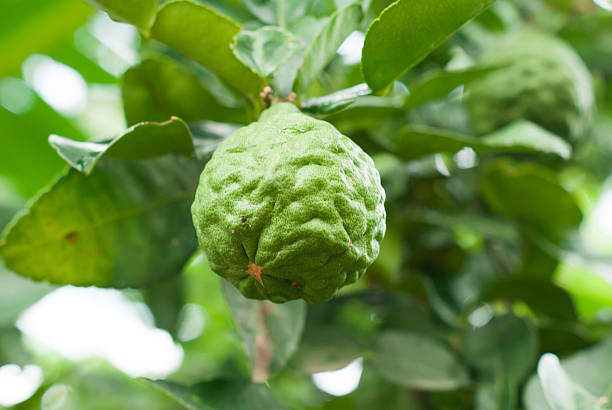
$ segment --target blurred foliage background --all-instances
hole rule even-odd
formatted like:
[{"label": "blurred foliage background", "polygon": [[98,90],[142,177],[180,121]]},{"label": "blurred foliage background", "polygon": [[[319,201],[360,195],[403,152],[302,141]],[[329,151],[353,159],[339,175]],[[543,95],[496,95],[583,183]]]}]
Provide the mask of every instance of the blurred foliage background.
[{"label": "blurred foliage background", "polygon": [[[551,401],[577,397],[589,408],[605,408],[612,394],[612,42],[612,6],[604,0],[501,0],[463,28],[393,85],[387,96],[363,96],[343,111],[319,114],[373,155],[387,193],[388,230],[379,258],[365,278],[325,305],[309,306],[302,341],[288,365],[267,382],[275,398],[290,408],[321,409],[548,409]],[[249,376],[248,358],[220,285],[201,254],[195,253],[182,274],[144,288],[123,290],[63,287],[28,280],[0,266],[0,406],[28,409],[174,409],[182,406],[138,377],[159,378],[186,385]],[[114,21],[81,0],[2,0],[0,18],[0,228],[66,167],[47,140],[51,133],[82,141],[95,141],[121,134],[127,127],[144,120],[163,121],[175,114],[190,122],[214,120],[231,129],[250,120],[244,103],[211,72],[162,44],[142,36],[135,27]],[[402,148],[402,136],[417,137],[431,133],[445,145],[441,133],[453,140],[478,133],[469,114],[470,74],[446,84],[443,73],[475,67],[503,34],[535,28],[568,43],[586,64],[592,77],[596,107],[591,125],[579,142],[572,141],[572,159],[522,152],[500,154],[490,147],[438,153],[414,144]],[[365,82],[359,65],[366,24],[350,36],[330,63],[299,97],[318,97]],[[252,31],[268,21],[266,2],[201,0]],[[308,2],[309,19],[295,20],[290,29],[305,36],[325,18],[350,1],[312,0]],[[370,23],[391,1],[371,0],[363,23]],[[388,136],[395,136],[395,150],[385,149]],[[561,398],[550,397],[551,382]]]}]

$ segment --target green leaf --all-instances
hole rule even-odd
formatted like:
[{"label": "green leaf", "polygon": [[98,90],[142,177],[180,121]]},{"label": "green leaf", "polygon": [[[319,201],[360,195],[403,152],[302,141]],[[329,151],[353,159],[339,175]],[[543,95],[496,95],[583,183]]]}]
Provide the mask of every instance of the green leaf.
[{"label": "green leaf", "polygon": [[184,296],[183,277],[179,275],[175,275],[166,279],[152,283],[145,287],[141,288],[141,292],[148,307],[153,315],[156,327],[166,330],[175,338],[179,328],[180,313],[185,303]]},{"label": "green leaf", "polygon": [[[46,379],[33,397],[15,406],[20,410],[35,410],[59,407],[66,410],[85,409],[91,410],[98,409],[139,409],[176,410],[180,408],[177,403],[162,392],[154,389],[137,379],[132,378],[102,360],[88,361],[87,369],[77,363],[64,361],[60,364],[50,364],[48,369],[55,369],[53,379]],[[25,364],[32,363],[34,358],[30,358]],[[71,392],[65,395],[66,390]]]},{"label": "green leaf", "polygon": [[50,135],[49,142],[63,158],[74,168],[88,175],[90,174],[102,156],[125,159],[146,159],[156,157],[164,154],[171,153],[188,157],[194,153],[194,144],[188,127],[181,119],[174,117],[168,121],[162,123],[146,122],[133,126],[123,134],[107,142],[86,142],[76,141],[56,135]]},{"label": "green leaf", "polygon": [[434,282],[430,277],[423,275],[414,275],[415,284],[418,284],[422,287],[425,294],[431,307],[432,311],[436,313],[438,317],[451,326],[457,326],[460,322],[460,317],[454,306],[450,305],[442,296],[436,287]]},{"label": "green leaf", "polygon": [[289,32],[279,27],[265,26],[255,31],[242,31],[236,35],[235,42],[232,46],[232,50],[238,59],[262,76],[267,76],[277,69],[280,65],[286,62],[300,47],[300,41]]},{"label": "green leaf", "polygon": [[466,370],[451,350],[443,344],[435,339],[420,334],[390,331],[379,334],[376,348],[371,357],[372,364],[379,374],[389,382],[413,389],[424,390],[451,390],[466,386],[470,381]]},{"label": "green leaf", "polygon": [[256,98],[265,85],[265,80],[236,58],[230,47],[236,34],[240,31],[240,26],[229,18],[218,13],[211,8],[200,3],[181,0],[164,4],[160,9],[151,31],[154,38],[169,45],[184,54],[214,71],[219,77],[250,98]]},{"label": "green leaf", "polygon": [[508,301],[520,300],[527,304],[535,313],[541,314],[550,319],[555,319],[567,321],[577,321],[577,317],[572,299],[566,291],[548,280],[539,278],[525,277],[504,277],[497,280],[486,287],[481,296],[481,300],[491,301],[500,300],[510,300]]},{"label": "green leaf", "polygon": [[269,24],[275,24],[284,27],[298,18],[307,14],[307,9],[311,4],[313,0],[243,0],[244,4],[254,16],[264,23]]},{"label": "green leaf", "polygon": [[333,93],[325,96],[308,99],[301,104],[301,110],[316,114],[329,114],[340,110],[348,106],[354,102],[360,97],[370,95],[371,91],[367,85],[368,84],[358,84],[356,86]]},{"label": "green leaf", "polygon": [[557,155],[562,158],[569,158],[571,154],[571,148],[569,144],[559,137],[530,122],[521,120],[482,138],[471,137],[447,130],[439,130],[424,126],[408,126],[401,128],[394,137],[391,145],[392,151],[406,160],[411,160],[435,153],[455,153],[466,147],[471,147],[476,153],[532,152]]},{"label": "green leaf", "polygon": [[310,83],[315,79],[336,54],[336,52],[345,39],[355,30],[359,29],[363,14],[361,6],[357,4],[353,4],[335,12],[328,20],[310,44],[306,50],[303,63],[298,73],[297,82],[293,88],[300,93],[305,90]]},{"label": "green leaf", "polygon": [[515,219],[525,227],[534,230],[550,240],[558,243],[571,229],[575,229],[582,219],[582,214],[573,197],[559,182],[557,176],[551,171],[543,166],[536,164],[517,164],[504,160],[499,160],[489,164],[484,170],[481,179],[481,187],[484,198],[490,207],[495,211],[505,216]]},{"label": "green leaf", "polygon": [[283,367],[297,348],[305,322],[306,312],[306,303],[300,300],[288,302],[283,304],[274,304],[268,301],[260,301],[248,299],[241,295],[228,281],[223,280],[223,292],[231,310],[237,329],[243,340],[252,371],[252,377],[255,382],[263,382]]},{"label": "green leaf", "polygon": [[402,127],[393,138],[390,145],[391,151],[405,160],[413,160],[428,155],[441,152],[452,153],[459,151],[466,147],[470,147],[475,150],[482,147],[480,143],[477,139],[446,130],[438,130],[430,127],[422,126],[410,126]]},{"label": "green leaf", "polygon": [[219,104],[215,98],[192,71],[177,62],[162,56],[149,56],[139,64],[131,67],[124,75],[122,81],[122,97],[126,119],[129,125],[145,121],[167,121],[172,115],[177,116],[187,121],[211,120],[226,121],[232,118],[245,118],[244,108],[230,108]]},{"label": "green leaf", "polygon": [[395,132],[396,128],[395,123],[398,127],[405,123],[406,110],[403,107],[404,101],[409,92],[406,86],[400,82],[395,82],[391,91],[386,96],[363,96],[359,98],[351,105],[344,110],[333,113],[325,119],[333,124],[344,134],[353,136],[361,131],[367,131],[390,125]]},{"label": "green leaf", "polygon": [[422,60],[462,26],[487,8],[495,0],[442,0],[433,2],[428,0],[399,0],[387,7],[369,27],[366,33],[362,59],[362,68],[365,80],[373,91],[381,91],[411,68]]},{"label": "green leaf", "polygon": [[129,23],[134,25],[146,32],[147,32],[153,23],[157,9],[157,0],[133,0],[129,1],[119,0],[84,0],[93,6],[107,12],[113,19]]},{"label": "green leaf", "polygon": [[209,382],[201,383],[188,387],[179,384],[161,380],[157,381],[142,379],[171,397],[187,409],[194,410],[287,410],[274,397],[266,386],[262,384],[257,384],[242,380],[216,380]]},{"label": "green leaf", "polygon": [[[518,399],[518,385],[534,366],[538,353],[538,334],[536,329],[527,319],[509,315],[495,317],[484,326],[467,331],[465,345],[465,356],[468,362],[478,370],[482,388],[478,395],[481,402],[478,408],[483,410],[489,408],[515,410]],[[490,402],[488,407],[483,402],[485,400]],[[492,384],[486,387],[487,382]]]},{"label": "green leaf", "polygon": [[327,22],[327,18],[317,18],[310,15],[304,15],[286,28],[301,40],[301,46],[291,58],[287,62],[280,66],[278,70],[272,75],[271,82],[274,89],[282,96],[288,96],[293,91],[298,72],[303,63],[306,50]]},{"label": "green leaf", "polygon": [[256,17],[262,22],[266,24],[271,25],[276,23],[276,9],[275,11],[276,1],[274,0],[270,1],[252,0],[243,0],[244,5],[246,6],[250,13]]},{"label": "green leaf", "polygon": [[171,155],[158,158],[136,161],[125,161],[113,158],[102,158],[88,177],[72,168],[61,176],[9,225],[0,244],[0,254],[8,268],[24,276],[54,283],[86,286],[137,287],[179,272],[184,264],[198,247],[190,215],[190,207],[202,166],[202,162],[184,159]]},{"label": "green leaf", "polygon": [[509,382],[504,375],[500,375],[497,379],[490,383],[484,382],[479,384],[475,396],[475,410],[489,410],[493,409],[498,410],[517,410],[517,388],[516,384]]},{"label": "green leaf", "polygon": [[[253,17],[244,3],[243,0],[198,0],[201,2],[221,13],[240,23],[253,22]],[[166,1],[161,0],[160,3],[165,3]]]},{"label": "green leaf", "polygon": [[550,154],[554,154],[564,159],[569,159],[571,155],[572,151],[571,145],[557,135],[552,133],[536,124],[526,120],[518,120],[497,131],[480,138],[484,143],[492,149],[504,149],[520,151],[532,151]]},{"label": "green leaf", "polygon": [[527,319],[509,315],[494,318],[485,325],[468,331],[466,338],[465,355],[468,361],[481,372],[484,377],[503,376],[515,384],[527,375],[536,361],[538,353],[538,338],[537,331]]},{"label": "green leaf", "polygon": [[518,240],[519,236],[517,231],[511,223],[480,214],[472,213],[445,213],[430,209],[424,208],[411,207],[405,209],[401,216],[411,221],[430,224],[434,226],[452,229],[457,231],[464,230],[472,230],[487,238],[503,240],[510,242],[514,242]]},{"label": "green leaf", "polygon": [[306,327],[298,348],[295,354],[291,359],[290,363],[290,367],[298,369],[306,374],[310,374],[318,372],[338,370],[346,366],[361,355],[363,350],[354,337],[347,331],[337,324],[325,325],[320,324],[317,326]]},{"label": "green leaf", "polygon": [[458,87],[479,79],[487,75],[498,68],[494,66],[476,66],[465,69],[453,71],[429,71],[424,77],[419,79],[415,84],[409,85],[410,93],[405,102],[405,108],[414,108],[427,102],[442,98],[449,94],[453,90]]}]

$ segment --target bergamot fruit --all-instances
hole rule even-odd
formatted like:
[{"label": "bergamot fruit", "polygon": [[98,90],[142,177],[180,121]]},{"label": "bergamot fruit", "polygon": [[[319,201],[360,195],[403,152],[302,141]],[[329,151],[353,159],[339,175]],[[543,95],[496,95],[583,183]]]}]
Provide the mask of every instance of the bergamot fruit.
[{"label": "bergamot fruit", "polygon": [[358,146],[328,123],[300,113],[294,105],[281,102],[264,111],[259,120],[236,131],[218,147],[202,173],[192,209],[193,218],[200,245],[207,257],[213,271],[227,279],[247,298],[266,299],[279,303],[300,298],[310,303],[321,303],[331,298],[340,287],[356,281],[376,258],[385,232],[385,194],[372,159]]},{"label": "bergamot fruit", "polygon": [[490,50],[483,55],[481,62],[501,67],[482,79],[467,87],[468,95],[467,102],[474,129],[479,134],[489,133],[515,120],[523,118],[532,121],[573,142],[587,133],[592,122],[594,107],[594,93],[591,79],[588,69],[572,48],[556,38],[531,30],[523,30],[502,37]]}]

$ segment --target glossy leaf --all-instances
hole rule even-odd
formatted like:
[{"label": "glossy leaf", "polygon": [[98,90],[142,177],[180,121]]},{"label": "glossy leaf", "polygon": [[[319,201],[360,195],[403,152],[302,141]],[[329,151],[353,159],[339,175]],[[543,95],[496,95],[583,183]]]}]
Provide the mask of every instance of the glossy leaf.
[{"label": "glossy leaf", "polygon": [[306,312],[306,302],[299,300],[293,301],[282,304],[274,304],[268,301],[261,301],[248,299],[243,296],[228,282],[223,280],[223,291],[230,308],[239,333],[243,340],[252,371],[252,379],[256,382],[263,382],[283,367],[297,348],[305,322]]},{"label": "glossy leaf", "polygon": [[329,114],[340,110],[348,106],[354,102],[360,97],[370,95],[371,91],[367,85],[368,84],[360,84],[353,87],[330,94],[325,96],[312,98],[305,101],[301,104],[302,110],[315,114]]},{"label": "glossy leaf", "polygon": [[423,126],[407,126],[399,130],[393,139],[393,151],[404,159],[409,160],[436,153],[455,153],[466,147],[470,147],[477,153],[524,152],[532,152],[557,155],[562,158],[569,158],[571,151],[571,146],[559,137],[530,122],[520,121],[511,124],[504,128],[494,133],[481,138],[476,138],[445,130],[439,130]]},{"label": "glossy leaf", "polygon": [[503,128],[481,138],[484,143],[492,149],[502,149],[506,148],[511,151],[514,147],[517,151],[531,151],[557,155],[564,159],[569,159],[571,155],[572,151],[571,145],[557,135],[552,133],[536,124],[526,120],[518,120],[508,125]]},{"label": "glossy leaf", "polygon": [[296,52],[300,46],[300,41],[289,32],[279,27],[265,26],[255,31],[242,31],[236,35],[235,42],[232,46],[233,51],[237,58],[256,72],[262,76],[268,76],[291,57]]},{"label": "glossy leaf", "polygon": [[149,383],[175,400],[187,409],[194,410],[284,410],[288,409],[277,401],[266,386],[262,384],[257,384],[242,380],[217,380],[198,384],[188,387],[175,383],[161,380],[153,381],[144,379],[145,382]]},{"label": "glossy leaf", "polygon": [[428,102],[442,98],[458,87],[479,79],[494,71],[498,67],[475,66],[463,70],[447,71],[429,72],[425,77],[420,79],[414,85],[409,85],[410,95],[406,98],[405,105],[406,108],[413,108]]},{"label": "glossy leaf", "polygon": [[60,177],[9,225],[0,246],[0,255],[9,269],[29,278],[63,284],[123,287],[139,286],[177,273],[197,247],[197,243],[190,215],[190,207],[202,165],[199,161],[184,159],[171,155],[158,158],[136,161],[127,161],[111,158],[102,158],[88,177],[73,168]]},{"label": "glossy leaf", "polygon": [[246,95],[255,98],[264,87],[264,80],[235,57],[230,47],[236,34],[240,31],[240,26],[229,18],[218,13],[209,7],[197,2],[181,0],[164,4],[160,9],[151,31],[154,38],[171,46],[182,53],[209,68],[229,84]]},{"label": "glossy leaf", "polygon": [[517,164],[504,160],[498,160],[488,165],[483,172],[481,184],[484,197],[491,208],[502,215],[512,218],[523,224],[523,226],[536,231],[553,241],[559,241],[570,229],[575,229],[582,219],[582,214],[573,197],[559,182],[556,175],[548,169],[538,164]]},{"label": "glossy leaf", "polygon": [[297,83],[293,88],[299,91],[303,91],[320,73],[336,54],[336,52],[340,46],[349,35],[351,33],[359,28],[363,15],[361,6],[357,4],[353,4],[339,10],[332,15],[319,32],[306,50],[303,63],[298,73]]},{"label": "glossy leaf", "polygon": [[132,24],[146,32],[152,25],[157,9],[157,0],[133,0],[129,1],[119,0],[84,0],[95,7],[104,10],[114,19]]},{"label": "glossy leaf", "polygon": [[408,70],[422,60],[462,26],[492,4],[495,0],[446,0],[433,2],[426,0],[399,0],[389,6],[372,22],[366,34],[362,58],[362,67],[365,80],[373,91],[381,91]]},{"label": "glossy leaf", "polygon": [[131,125],[145,121],[166,121],[172,116],[177,116],[186,121],[214,120],[223,121],[233,118],[241,119],[245,117],[244,108],[227,107],[220,104],[195,74],[186,67],[173,60],[160,56],[149,56],[140,63],[132,67],[124,74],[122,84],[122,97],[126,120]]},{"label": "glossy leaf", "polygon": [[422,157],[426,155],[443,152],[452,153],[456,152],[466,147],[474,149],[481,146],[479,141],[473,138],[445,130],[437,130],[429,127],[421,126],[406,126],[399,130],[392,140],[392,151],[405,160],[410,160]]},{"label": "glossy leaf", "polygon": [[86,142],[76,141],[52,134],[49,138],[50,144],[57,150],[59,155],[63,158],[74,168],[88,175],[90,174],[102,156],[125,159],[146,159],[156,157],[167,153],[171,153],[188,157],[194,153],[194,145],[188,126],[180,119],[175,117],[163,123],[146,122],[136,125],[129,129],[123,134],[107,142]]},{"label": "glossy leaf", "polygon": [[[402,83],[396,81],[391,91],[386,96],[364,96],[358,99],[352,104],[345,109],[331,114],[325,119],[333,124],[343,133],[352,137],[362,131],[373,129],[390,124],[403,124],[405,121],[406,111],[403,107],[404,101],[409,92],[406,86]],[[385,137],[381,137],[382,142],[387,142],[391,133],[384,133]]]},{"label": "glossy leaf", "polygon": [[443,344],[435,339],[419,334],[387,331],[379,335],[375,350],[371,358],[372,365],[382,377],[390,382],[412,389],[425,390],[453,390],[469,384],[469,377],[466,370],[452,351]]},{"label": "glossy leaf", "polygon": [[288,96],[293,91],[298,72],[303,63],[306,50],[327,22],[327,18],[318,18],[306,14],[286,28],[300,39],[301,46],[292,57],[275,72],[271,79],[272,88],[278,91],[279,95],[284,96]]}]

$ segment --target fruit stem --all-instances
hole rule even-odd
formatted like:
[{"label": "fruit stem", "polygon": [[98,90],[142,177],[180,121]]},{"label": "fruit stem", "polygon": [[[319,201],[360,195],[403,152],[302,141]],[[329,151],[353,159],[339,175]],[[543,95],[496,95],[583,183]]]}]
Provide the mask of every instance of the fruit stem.
[{"label": "fruit stem", "polygon": [[297,105],[296,101],[297,95],[292,91],[286,98],[282,99],[278,96],[270,86],[265,86],[260,94],[261,100],[266,108],[270,107],[272,105],[282,102],[288,102]]}]

